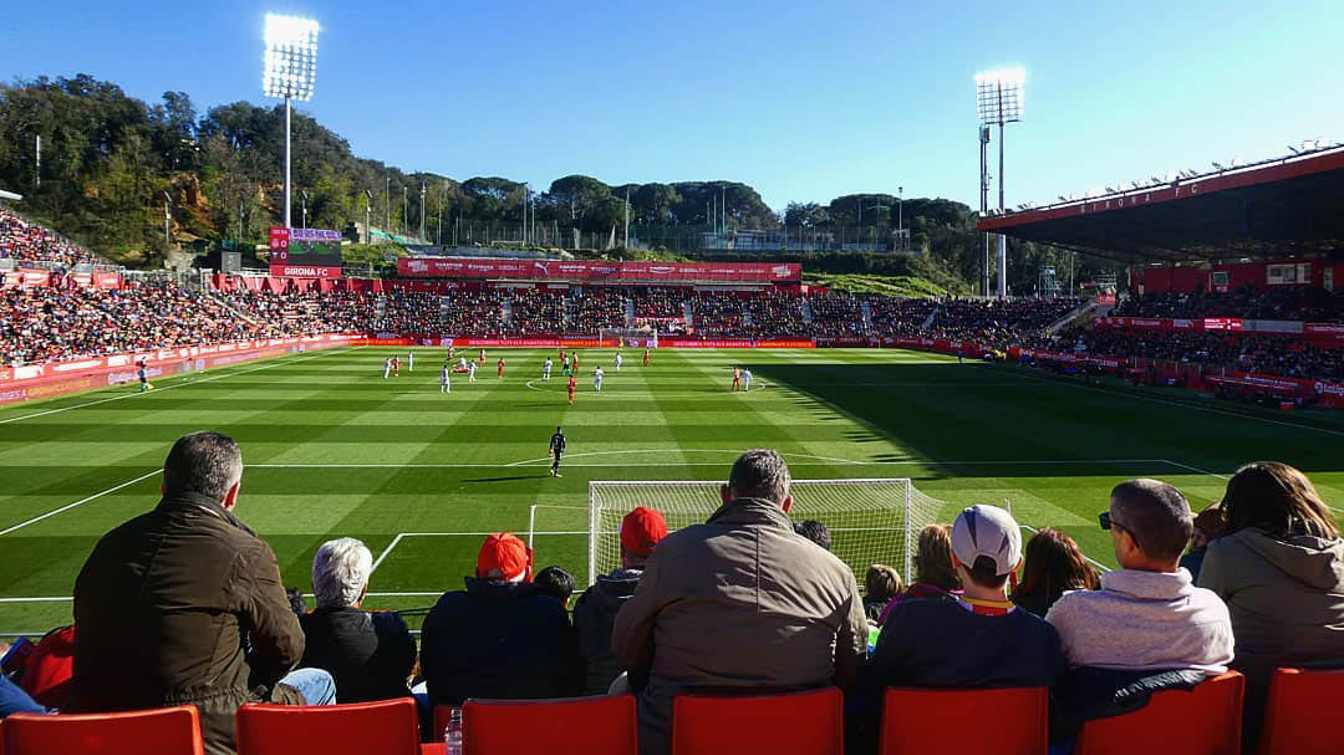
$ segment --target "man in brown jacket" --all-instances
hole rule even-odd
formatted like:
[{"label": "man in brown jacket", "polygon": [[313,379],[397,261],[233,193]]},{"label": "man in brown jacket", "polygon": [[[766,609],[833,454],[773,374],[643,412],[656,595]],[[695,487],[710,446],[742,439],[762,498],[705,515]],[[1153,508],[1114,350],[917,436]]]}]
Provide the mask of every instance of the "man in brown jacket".
[{"label": "man in brown jacket", "polygon": [[649,559],[634,596],[618,611],[613,631],[613,652],[630,671],[631,686],[639,692],[640,746],[643,755],[658,755],[668,751],[673,697],[681,693],[786,692],[852,682],[865,653],[867,629],[864,609],[854,576],[842,561],[795,532],[787,513],[792,504],[789,469],[777,452],[753,449],[734,463],[728,484],[721,488],[722,505],[705,523],[674,532],[660,542]]},{"label": "man in brown jacket", "polygon": [[287,599],[272,550],[233,514],[242,474],[241,452],[233,439],[217,433],[199,432],[178,439],[163,467],[162,499],[156,508],[121,525],[100,539],[75,582],[74,613],[77,627],[72,711],[117,711],[194,703],[199,709],[208,752],[222,754],[233,751],[235,711],[244,702],[331,703],[335,686],[327,672],[308,670],[289,674],[304,654],[304,635]]}]

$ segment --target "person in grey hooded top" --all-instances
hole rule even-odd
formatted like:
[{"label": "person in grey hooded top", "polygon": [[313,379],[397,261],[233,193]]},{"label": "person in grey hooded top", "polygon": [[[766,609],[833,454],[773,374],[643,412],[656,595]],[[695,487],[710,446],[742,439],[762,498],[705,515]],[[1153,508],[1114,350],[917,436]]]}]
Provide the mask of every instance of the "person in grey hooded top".
[{"label": "person in grey hooded top", "polygon": [[1270,678],[1276,667],[1304,664],[1344,663],[1344,544],[1330,510],[1306,476],[1297,469],[1279,462],[1254,462],[1243,467],[1229,480],[1222,505],[1227,521],[1223,533],[1209,544],[1198,583],[1221,596],[1229,608],[1236,645],[1233,667],[1248,676],[1245,719],[1248,748],[1255,743]]}]

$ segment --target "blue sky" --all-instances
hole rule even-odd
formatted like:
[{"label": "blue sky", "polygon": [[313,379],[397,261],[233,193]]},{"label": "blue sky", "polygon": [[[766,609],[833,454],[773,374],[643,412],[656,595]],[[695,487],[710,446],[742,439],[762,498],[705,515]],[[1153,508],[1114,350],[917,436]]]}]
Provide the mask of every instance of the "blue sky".
[{"label": "blue sky", "polygon": [[304,109],[349,140],[356,153],[408,169],[428,169],[458,178],[498,174],[540,186],[569,173],[587,173],[610,183],[726,178],[753,184],[773,208],[861,190],[948,197],[978,206],[974,72],[1009,63],[1027,67],[1026,121],[1008,127],[1007,203],[1051,201],[1058,195],[1235,157],[1243,161],[1276,155],[1305,138],[1344,139],[1339,30],[1344,27],[1344,2],[1312,0],[1284,4],[1250,0],[1079,3],[1045,2],[908,3],[897,0],[799,3],[726,2],[330,2],[295,0],[220,2],[64,0],[55,4],[12,2],[0,16],[0,79],[85,72],[120,84],[132,95],[153,101],[168,89],[189,91],[200,110],[240,98],[260,102],[261,20],[267,10],[313,15],[322,25],[316,98]]}]

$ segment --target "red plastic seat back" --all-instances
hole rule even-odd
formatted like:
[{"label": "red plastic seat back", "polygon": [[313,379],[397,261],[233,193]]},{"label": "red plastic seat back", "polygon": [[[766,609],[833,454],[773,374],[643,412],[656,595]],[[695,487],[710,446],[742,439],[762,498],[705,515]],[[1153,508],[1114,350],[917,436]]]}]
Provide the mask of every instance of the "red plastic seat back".
[{"label": "red plastic seat back", "polygon": [[[638,755],[635,699],[630,695],[538,700],[468,700],[463,707],[463,755],[525,755],[529,753],[545,753],[549,755]],[[451,711],[450,706],[435,706],[433,742],[441,742]]]},{"label": "red plastic seat back", "polygon": [[20,713],[7,717],[0,728],[0,734],[4,740],[0,750],[9,755],[50,755],[54,753],[68,753],[72,755],[142,755],[149,752],[158,755],[202,755],[203,747],[197,710],[193,705],[121,713],[48,715]]},{"label": "red plastic seat back", "polygon": [[1341,748],[1338,726],[1340,709],[1344,702],[1344,670],[1312,671],[1281,667],[1271,678],[1259,749],[1260,755],[1314,755],[1339,752]]},{"label": "red plastic seat back", "polygon": [[837,755],[844,750],[842,693],[835,687],[810,691],[765,696],[733,697],[688,695],[675,697],[673,708],[672,735],[672,755],[720,755],[724,753],[769,753],[773,755]]},{"label": "red plastic seat back", "polygon": [[248,704],[239,708],[236,719],[237,748],[239,755],[367,755],[372,752],[381,755],[419,755],[419,737],[416,707],[413,698],[405,697],[387,701],[325,706],[289,706],[266,704]]},{"label": "red plastic seat back", "polygon": [[1183,755],[1238,755],[1241,751],[1242,713],[1245,678],[1237,672],[1229,672],[1199,683],[1191,690],[1169,690],[1155,693],[1147,706],[1128,714],[1090,721],[1084,724],[1076,744],[1075,755],[1142,755],[1168,752]]},{"label": "red plastic seat back", "polygon": [[[1024,688],[950,690],[887,688],[884,699],[880,738],[882,755],[927,755],[931,753],[992,752],[1004,755],[1044,755],[1048,745],[1048,689],[1043,688]],[[969,737],[966,747],[958,748],[956,744],[961,736]],[[965,732],[969,722],[974,722],[975,732]]]}]

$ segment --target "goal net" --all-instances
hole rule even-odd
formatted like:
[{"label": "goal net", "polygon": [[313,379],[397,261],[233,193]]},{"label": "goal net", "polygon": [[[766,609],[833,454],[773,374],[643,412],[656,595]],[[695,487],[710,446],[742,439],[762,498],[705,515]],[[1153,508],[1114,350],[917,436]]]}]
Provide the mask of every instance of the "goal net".
[{"label": "goal net", "polygon": [[[794,523],[816,519],[828,527],[832,536],[832,552],[847,564],[861,583],[867,566],[878,562],[896,567],[908,582],[913,575],[913,560],[919,531],[928,524],[936,523],[945,504],[918,491],[908,478],[870,479],[794,480],[790,489],[794,500],[789,514]],[[641,505],[661,511],[671,532],[704,521],[721,505],[719,483],[707,481],[594,481],[589,483],[588,532],[588,584],[594,584],[598,575],[607,573],[621,565],[619,530],[624,514]]]},{"label": "goal net", "polygon": [[599,344],[605,348],[628,348],[637,349],[658,347],[658,330],[646,328],[603,328],[599,330]]}]

